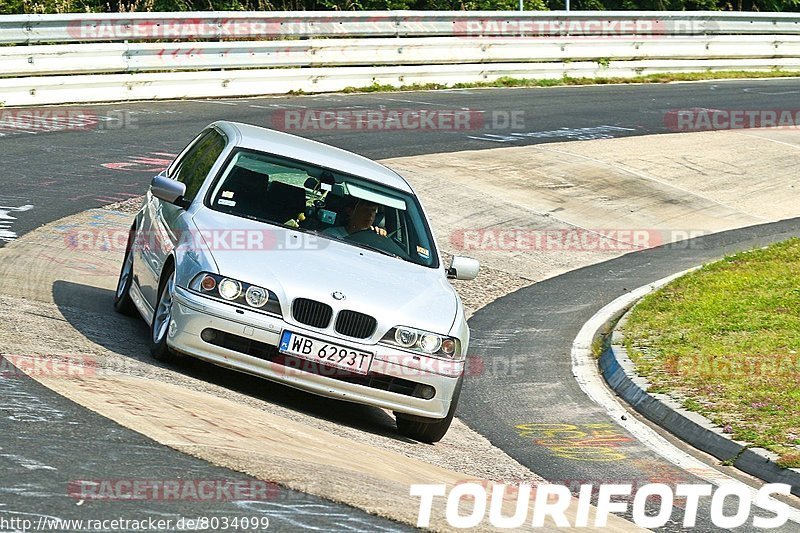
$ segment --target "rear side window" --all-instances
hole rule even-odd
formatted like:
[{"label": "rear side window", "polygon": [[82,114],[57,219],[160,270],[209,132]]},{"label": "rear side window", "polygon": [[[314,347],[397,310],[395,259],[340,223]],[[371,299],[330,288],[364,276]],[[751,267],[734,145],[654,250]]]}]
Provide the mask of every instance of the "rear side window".
[{"label": "rear side window", "polygon": [[188,201],[192,202],[214,164],[224,149],[226,143],[225,138],[217,131],[212,129],[202,135],[184,155],[169,176],[186,185],[186,193],[183,197]]}]

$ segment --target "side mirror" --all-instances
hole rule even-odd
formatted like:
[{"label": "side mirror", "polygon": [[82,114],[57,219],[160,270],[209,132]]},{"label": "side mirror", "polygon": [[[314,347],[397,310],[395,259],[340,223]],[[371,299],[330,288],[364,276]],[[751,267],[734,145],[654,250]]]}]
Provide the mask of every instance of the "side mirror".
[{"label": "side mirror", "polygon": [[480,265],[479,261],[471,258],[459,256],[454,256],[452,260],[451,265],[447,270],[447,277],[462,280],[471,280],[475,278],[479,271]]},{"label": "side mirror", "polygon": [[178,205],[185,208],[187,205],[182,199],[186,191],[186,187],[184,183],[158,175],[153,178],[150,185],[150,189],[153,195],[166,202]]}]

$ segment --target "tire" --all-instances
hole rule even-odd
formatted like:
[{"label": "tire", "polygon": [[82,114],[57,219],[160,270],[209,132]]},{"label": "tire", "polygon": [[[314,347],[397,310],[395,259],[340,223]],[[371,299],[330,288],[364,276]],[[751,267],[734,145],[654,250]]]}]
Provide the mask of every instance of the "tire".
[{"label": "tire", "polygon": [[174,267],[169,267],[169,269],[164,271],[160,280],[158,297],[154,312],[150,330],[150,351],[153,358],[164,363],[174,363],[178,360],[179,356],[168,347],[167,341],[169,326],[171,321],[173,296],[175,284],[175,272]]},{"label": "tire", "polygon": [[423,417],[412,417],[399,413],[395,413],[398,431],[405,436],[426,443],[431,443],[439,442],[446,434],[453,420],[461,390],[463,379],[462,375],[457,384],[451,402],[450,408],[445,418],[441,419],[426,419]]},{"label": "tire", "polygon": [[132,285],[133,275],[133,255],[132,244],[135,238],[135,230],[131,229],[120,273],[117,287],[114,299],[114,308],[119,313],[130,316],[137,316],[138,312],[130,296],[129,292]]}]

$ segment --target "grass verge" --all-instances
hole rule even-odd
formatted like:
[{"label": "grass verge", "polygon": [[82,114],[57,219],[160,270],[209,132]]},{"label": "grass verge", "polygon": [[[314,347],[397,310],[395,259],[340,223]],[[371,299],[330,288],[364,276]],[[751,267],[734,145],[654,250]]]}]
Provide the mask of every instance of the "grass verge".
[{"label": "grass verge", "polygon": [[[363,87],[348,87],[342,90],[343,93],[362,93],[408,91],[503,87],[545,87],[579,85],[633,84],[638,83],[663,83],[683,81],[697,81],[723,79],[799,77],[800,72],[776,70],[768,71],[732,71],[652,74],[627,78],[623,77],[604,77],[592,78],[582,77],[578,78],[565,76],[561,78],[551,79],[537,79],[502,77],[494,81],[467,83],[459,83],[451,85],[437,83],[413,84],[398,86],[376,83]],[[304,91],[294,91],[295,94],[300,94]]]},{"label": "grass verge", "polygon": [[736,438],[778,453],[781,466],[800,467],[800,303],[800,239],[793,239],[764,248],[733,255],[680,278],[646,297],[633,309],[625,326],[625,345],[639,372],[652,383],[651,392],[666,392],[681,398],[686,408],[706,416]]}]

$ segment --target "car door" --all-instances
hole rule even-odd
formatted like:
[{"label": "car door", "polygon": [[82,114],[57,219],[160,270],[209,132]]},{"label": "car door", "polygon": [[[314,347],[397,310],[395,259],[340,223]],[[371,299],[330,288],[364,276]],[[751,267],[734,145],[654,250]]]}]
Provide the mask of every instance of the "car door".
[{"label": "car door", "polygon": [[166,176],[186,184],[183,206],[167,202],[150,195],[146,211],[149,224],[149,245],[146,257],[142,257],[143,270],[140,285],[144,297],[151,307],[155,307],[159,280],[164,264],[180,239],[190,229],[187,212],[188,206],[196,200],[202,201],[197,194],[212,168],[226,146],[226,139],[218,130],[212,128],[201,133],[167,171]]}]

